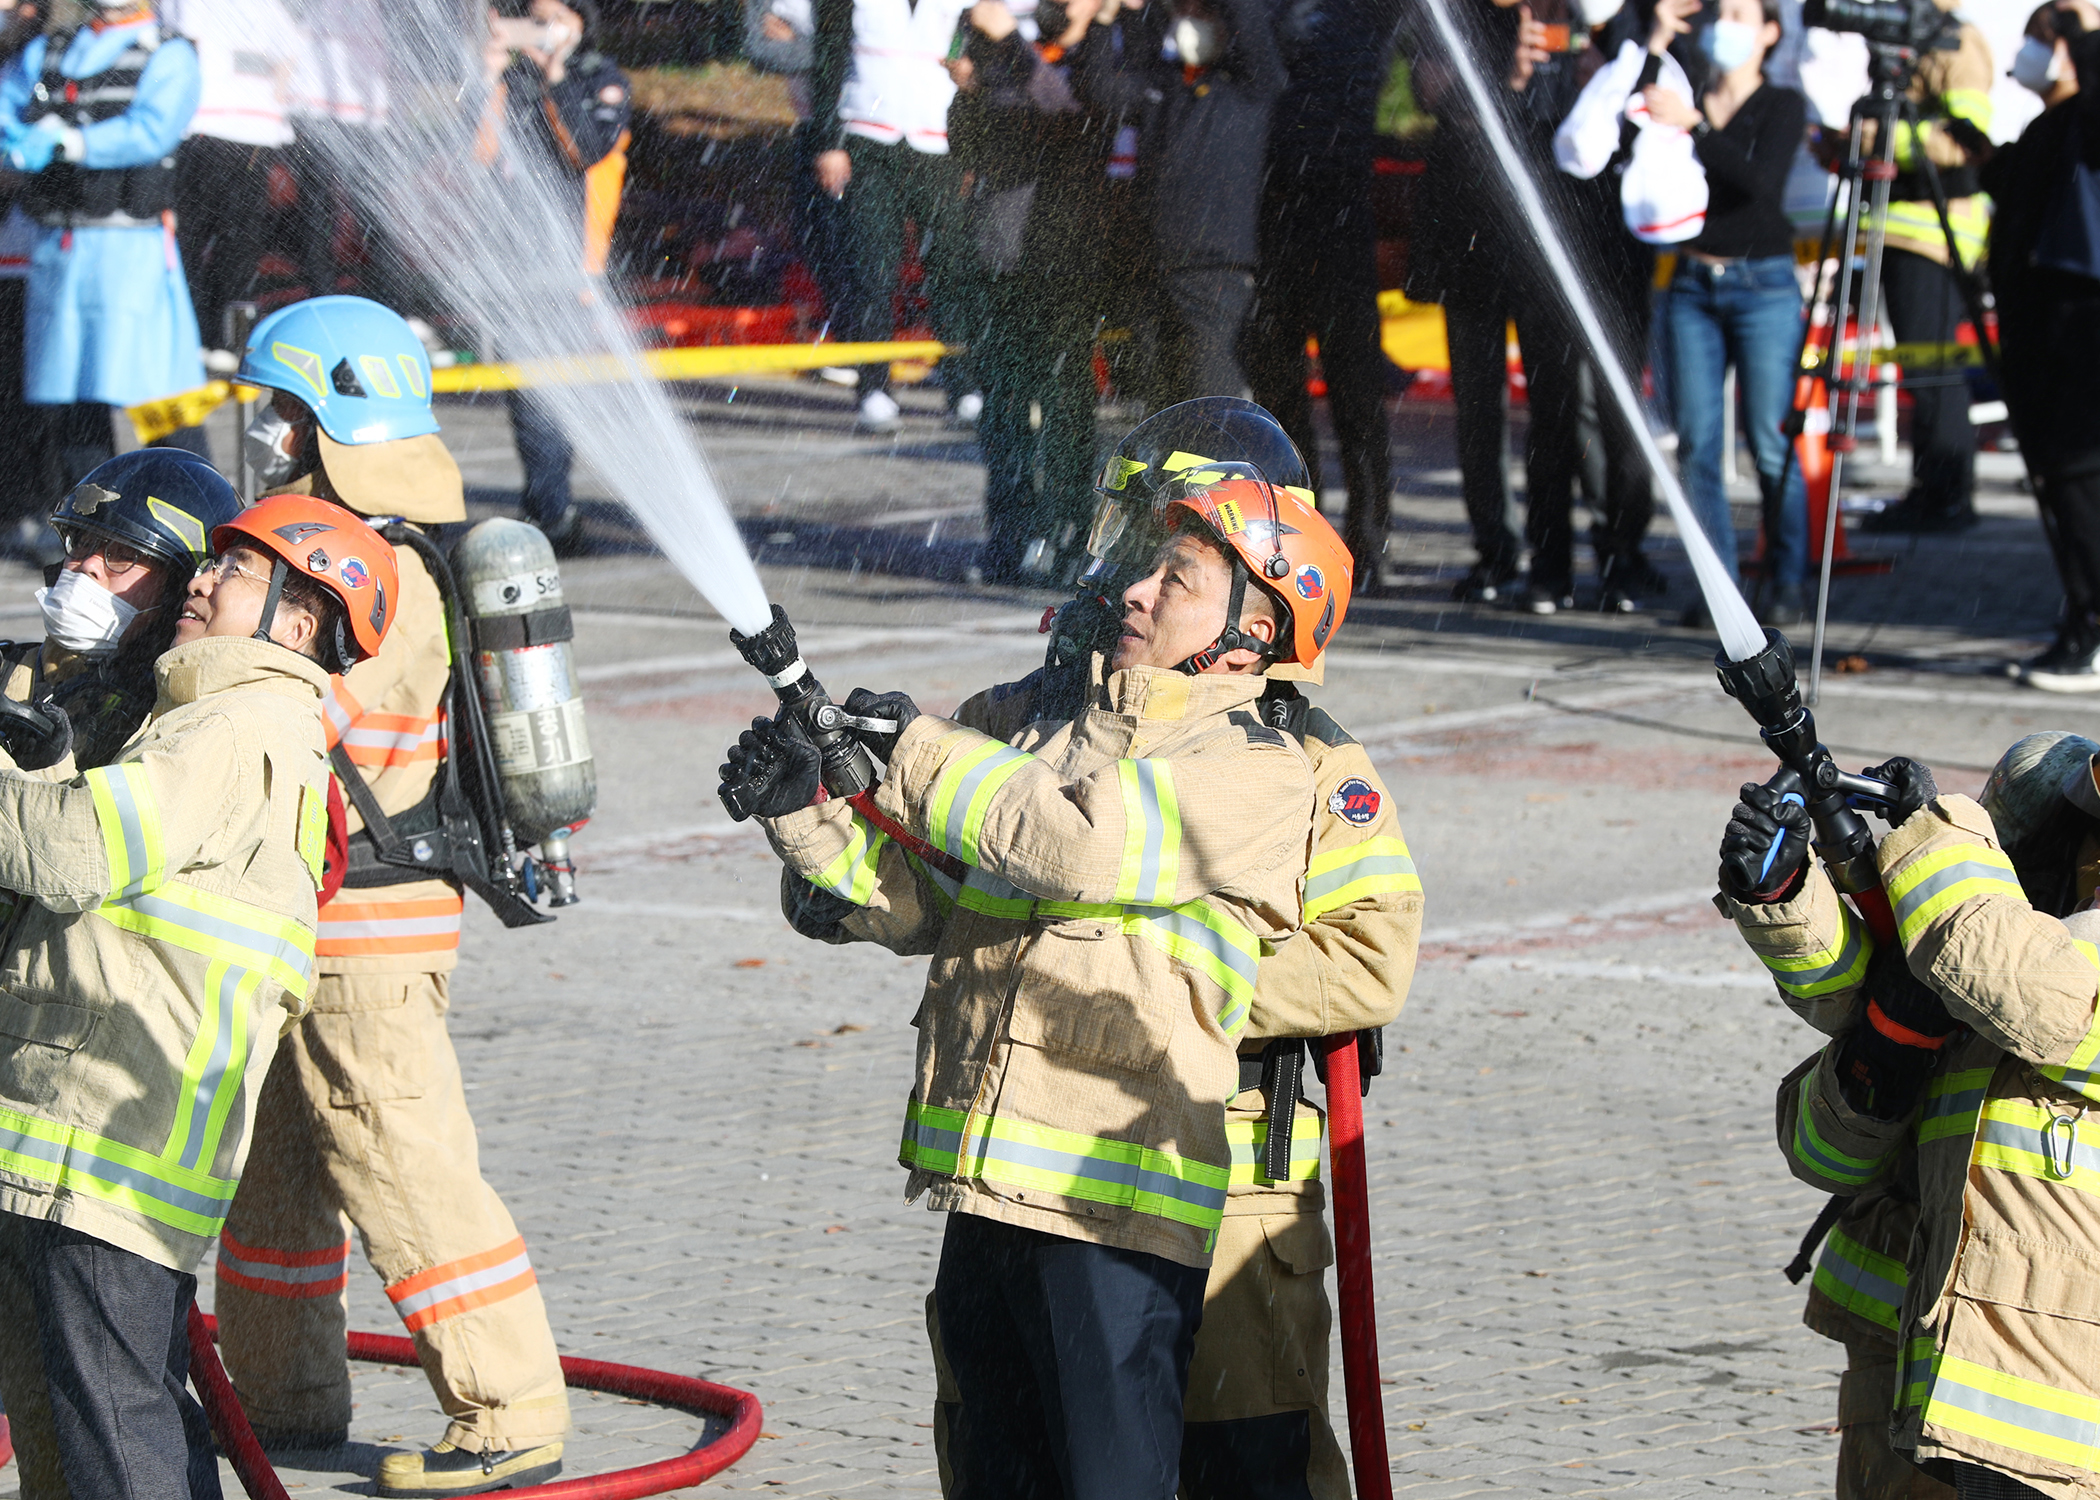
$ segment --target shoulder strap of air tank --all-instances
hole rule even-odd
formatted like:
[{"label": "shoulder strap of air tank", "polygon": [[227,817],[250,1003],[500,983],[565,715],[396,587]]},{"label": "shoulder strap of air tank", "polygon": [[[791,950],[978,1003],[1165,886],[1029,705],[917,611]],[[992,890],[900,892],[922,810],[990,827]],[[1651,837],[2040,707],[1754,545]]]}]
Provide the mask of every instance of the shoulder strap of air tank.
[{"label": "shoulder strap of air tank", "polygon": [[1257,704],[1261,721],[1268,726],[1289,733],[1302,744],[1306,737],[1306,721],[1312,705],[1294,683],[1282,680],[1270,680],[1265,686]]}]

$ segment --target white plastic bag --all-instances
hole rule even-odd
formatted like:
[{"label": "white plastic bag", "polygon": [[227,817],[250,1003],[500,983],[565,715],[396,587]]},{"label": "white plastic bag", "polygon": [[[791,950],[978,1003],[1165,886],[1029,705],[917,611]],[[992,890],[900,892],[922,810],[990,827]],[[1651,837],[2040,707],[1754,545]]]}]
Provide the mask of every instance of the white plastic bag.
[{"label": "white plastic bag", "polygon": [[[1652,120],[1636,87],[1648,53],[1640,43],[1628,40],[1613,61],[1594,75],[1554,137],[1554,155],[1561,169],[1577,177],[1592,178],[1605,169],[1619,150],[1622,119],[1639,127],[1621,182],[1621,210],[1628,231],[1649,244],[1676,244],[1694,238],[1703,230],[1708,198],[1706,178],[1690,133]],[[1693,91],[1680,65],[1666,53],[1661,57],[1657,86],[1668,88],[1690,102]]]}]

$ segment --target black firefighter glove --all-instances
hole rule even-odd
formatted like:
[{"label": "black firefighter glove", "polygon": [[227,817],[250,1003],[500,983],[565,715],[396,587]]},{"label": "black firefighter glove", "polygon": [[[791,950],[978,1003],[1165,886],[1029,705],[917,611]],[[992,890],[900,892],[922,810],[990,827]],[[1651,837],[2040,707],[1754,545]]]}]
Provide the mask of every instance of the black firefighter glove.
[{"label": "black firefighter glove", "polygon": [[1798,790],[1746,782],[1739,790],[1739,798],[1721,842],[1719,882],[1724,893],[1743,903],[1769,903],[1791,895],[1806,864],[1811,820]]},{"label": "black firefighter glove", "polygon": [[886,765],[892,760],[900,734],[920,713],[911,697],[901,692],[877,693],[857,687],[848,696],[842,706],[849,715],[860,718],[894,722],[895,728],[885,732],[854,727],[849,731]]},{"label": "black firefighter glove", "polygon": [[1910,1112],[1938,1061],[1943,1046],[1956,1027],[1937,994],[1910,971],[1900,944],[1887,944],[1870,961],[1866,983],[1868,1005],[1864,1016],[1843,1043],[1839,1058],[1839,1085],[1849,1106],[1881,1121],[1899,1119]]},{"label": "black firefighter glove", "polygon": [[19,768],[30,772],[45,769],[61,761],[72,748],[72,725],[63,708],[48,700],[26,702],[0,697],[0,745]]},{"label": "black firefighter glove", "polygon": [[1864,776],[1889,783],[1893,791],[1884,817],[1891,828],[1899,827],[1939,794],[1933,775],[1927,767],[1907,757],[1897,757],[1863,771]]},{"label": "black firefighter glove", "polygon": [[718,796],[733,820],[782,817],[809,806],[818,796],[821,774],[821,754],[798,723],[792,720],[777,721],[760,718],[727,750],[727,763],[719,768]]}]

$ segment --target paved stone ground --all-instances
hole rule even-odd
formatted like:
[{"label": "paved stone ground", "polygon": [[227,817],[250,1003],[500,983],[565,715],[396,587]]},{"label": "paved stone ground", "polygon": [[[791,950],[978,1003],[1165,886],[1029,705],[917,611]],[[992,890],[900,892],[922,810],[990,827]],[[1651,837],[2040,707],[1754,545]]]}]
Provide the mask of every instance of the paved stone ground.
[{"label": "paved stone ground", "polygon": [[[1770,1139],[1774,1085],[1813,1044],[1708,905],[1714,846],[1736,783],[1770,770],[1746,719],[1712,687],[1710,640],[1653,616],[1520,618],[1444,602],[1466,555],[1443,417],[1407,411],[1395,443],[1403,480],[1392,561],[1400,595],[1354,613],[1322,699],[1370,745],[1393,791],[1430,892],[1425,960],[1368,1111],[1383,1379],[1395,1488],[1409,1497],[1563,1494],[1811,1495],[1828,1492],[1838,1350],[1799,1327],[1800,1294],[1778,1274],[1818,1201],[1786,1175]],[[610,550],[566,569],[601,781],[601,813],[579,841],[584,901],[551,927],[509,935],[471,908],[454,1021],[490,1175],[528,1235],[564,1351],[707,1376],[759,1394],[767,1437],[712,1488],[816,1496],[933,1496],[923,1307],[941,1224],[901,1202],[894,1154],[923,962],[799,941],[776,916],[774,864],[757,838],[724,822],[711,794],[720,747],[770,696],[726,648],[720,623],[606,511],[592,521]],[[1051,594],[963,584],[936,525],[972,537],[979,472],[921,392],[898,444],[853,439],[844,395],[780,382],[689,392],[689,403],[738,511],[774,528],[839,527],[875,552],[885,529],[936,555],[917,576],[788,558],[763,570],[829,685],[901,686],[935,711],[1038,660],[1034,621]],[[1989,668],[2045,630],[2055,601],[2029,502],[1996,482],[1975,532],[1904,547],[1895,575],[1841,584],[1833,644],[1873,669],[1829,679],[1821,720],[1848,763],[1908,750],[1971,792],[2005,743],[2045,724],[2092,728],[2093,708],[2018,692]],[[296,1494],[363,1493],[384,1450],[430,1442],[441,1424],[418,1373],[360,1367],[354,1444],[284,1473]],[[579,1398],[571,1474],[668,1457],[705,1435],[699,1419],[609,1397]],[[490,513],[516,478],[496,412],[457,407],[447,426]],[[376,1278],[356,1277],[353,1326],[394,1329]],[[1654,553],[1681,579],[1683,556],[1662,526]]]}]

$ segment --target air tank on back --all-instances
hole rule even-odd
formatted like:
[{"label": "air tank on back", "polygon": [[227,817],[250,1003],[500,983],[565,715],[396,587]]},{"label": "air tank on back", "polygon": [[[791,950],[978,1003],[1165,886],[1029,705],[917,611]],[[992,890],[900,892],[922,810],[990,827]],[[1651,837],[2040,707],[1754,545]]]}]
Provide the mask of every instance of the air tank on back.
[{"label": "air tank on back", "polygon": [[575,900],[566,843],[569,830],[589,817],[595,806],[596,778],[573,661],[573,626],[552,547],[537,527],[500,517],[476,524],[453,546],[451,562],[473,633],[475,676],[484,704],[504,804],[517,847],[540,846],[554,906]]}]

